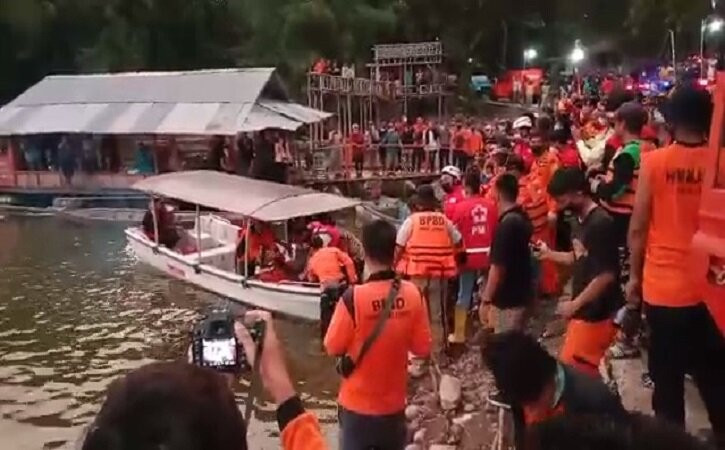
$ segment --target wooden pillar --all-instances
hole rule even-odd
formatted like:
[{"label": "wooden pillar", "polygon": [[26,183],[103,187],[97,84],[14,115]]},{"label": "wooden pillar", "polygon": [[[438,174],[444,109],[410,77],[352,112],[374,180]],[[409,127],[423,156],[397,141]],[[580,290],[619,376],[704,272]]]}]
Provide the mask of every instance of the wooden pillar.
[{"label": "wooden pillar", "polygon": [[348,93],[347,96],[347,106],[348,114],[347,133],[345,134],[349,134],[352,128],[353,118],[353,111],[352,98],[350,93]]},{"label": "wooden pillar", "polygon": [[17,185],[17,175],[18,161],[18,157],[16,149],[16,143],[15,139],[11,138],[9,139],[8,156],[8,166],[11,183],[11,186],[16,187]]},{"label": "wooden pillar", "polygon": [[[318,141],[322,141],[325,139],[324,132],[324,123],[322,122],[318,122]],[[320,90],[319,99],[319,109],[324,112],[324,92]]]},{"label": "wooden pillar", "polygon": [[338,93],[336,94],[337,114],[337,123],[338,133],[342,133],[343,127],[343,119],[344,121],[343,111],[340,99],[340,94]]},{"label": "wooden pillar", "polygon": [[153,138],[152,149],[152,153],[154,170],[154,174],[158,174],[158,165],[157,150],[158,144],[157,140],[158,136],[154,134]]},{"label": "wooden pillar", "polygon": [[441,92],[438,97],[438,122],[441,122],[442,120],[442,110],[443,96]]}]

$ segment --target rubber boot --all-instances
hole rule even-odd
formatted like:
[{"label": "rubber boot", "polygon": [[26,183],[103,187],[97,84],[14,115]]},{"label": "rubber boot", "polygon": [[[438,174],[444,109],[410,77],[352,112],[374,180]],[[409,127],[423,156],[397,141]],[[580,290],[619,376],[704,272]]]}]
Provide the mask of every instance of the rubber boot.
[{"label": "rubber boot", "polygon": [[454,333],[450,334],[448,338],[450,343],[455,344],[464,344],[466,340],[466,328],[467,312],[467,308],[459,306],[456,306],[454,314]]}]

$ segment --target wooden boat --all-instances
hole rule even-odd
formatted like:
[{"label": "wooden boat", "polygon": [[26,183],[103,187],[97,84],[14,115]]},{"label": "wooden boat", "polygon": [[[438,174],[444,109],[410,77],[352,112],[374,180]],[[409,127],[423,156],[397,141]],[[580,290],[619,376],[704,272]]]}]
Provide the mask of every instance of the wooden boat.
[{"label": "wooden boat", "polygon": [[[150,239],[140,226],[130,227],[125,231],[130,247],[140,260],[171,276],[246,305],[308,320],[319,320],[319,301],[321,292],[320,285],[300,282],[266,282],[255,279],[254,274],[238,273],[236,258],[237,243],[241,228],[232,223],[228,214],[243,218],[247,222],[252,219],[279,226],[286,231],[286,223],[291,219],[353,208],[360,203],[356,200],[306,189],[209,171],[192,171],[160,175],[139,181],[134,188],[156,197],[173,199],[196,205],[196,217],[193,227],[184,238],[194,242],[197,251],[188,255],[165,247]],[[201,214],[200,207],[215,209],[222,212]]]}]

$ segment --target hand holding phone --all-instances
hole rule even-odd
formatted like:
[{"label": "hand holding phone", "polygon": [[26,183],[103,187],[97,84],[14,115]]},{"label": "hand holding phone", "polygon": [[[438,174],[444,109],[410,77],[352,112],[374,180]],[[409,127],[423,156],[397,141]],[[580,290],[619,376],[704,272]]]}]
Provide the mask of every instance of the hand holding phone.
[{"label": "hand holding phone", "polygon": [[255,365],[258,347],[250,333],[247,323],[264,323],[265,330],[259,367],[260,377],[265,388],[278,406],[296,394],[285,363],[284,351],[276,333],[271,314],[265,311],[250,311],[245,314],[243,321],[237,321],[234,328],[237,339],[244,351],[245,355],[251,366]]}]

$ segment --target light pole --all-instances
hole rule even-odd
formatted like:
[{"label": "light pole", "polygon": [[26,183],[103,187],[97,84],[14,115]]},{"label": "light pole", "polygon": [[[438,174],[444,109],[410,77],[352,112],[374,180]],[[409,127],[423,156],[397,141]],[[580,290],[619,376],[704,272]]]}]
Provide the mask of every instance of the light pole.
[{"label": "light pole", "polygon": [[526,68],[528,63],[532,61],[538,57],[538,51],[534,48],[528,48],[524,50],[523,55],[523,59],[524,63],[523,66],[525,70]]},{"label": "light pole", "polygon": [[[569,57],[569,59],[573,66],[573,70],[575,78],[578,77],[578,65],[586,58],[586,54],[583,48],[582,48],[580,40],[576,39],[574,47]],[[577,81],[579,93],[581,95],[581,83]]]},{"label": "light pole", "polygon": [[725,25],[725,21],[718,16],[711,15],[701,21],[700,36],[700,52],[701,70],[700,77],[702,78],[704,74],[704,61],[705,39],[706,33],[717,33],[721,31]]}]

